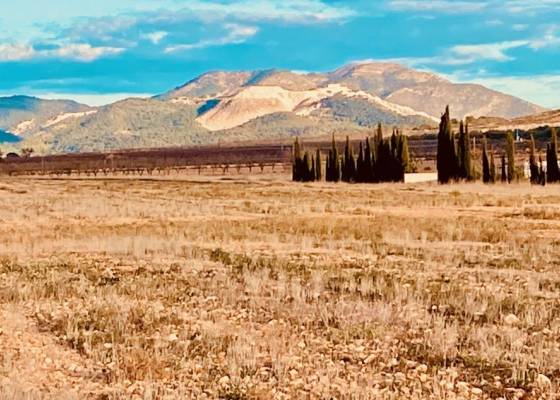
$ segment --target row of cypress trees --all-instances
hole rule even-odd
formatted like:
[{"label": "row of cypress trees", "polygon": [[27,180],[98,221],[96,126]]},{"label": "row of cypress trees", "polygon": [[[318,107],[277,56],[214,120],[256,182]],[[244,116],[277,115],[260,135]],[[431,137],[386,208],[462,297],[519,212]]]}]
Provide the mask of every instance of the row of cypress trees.
[{"label": "row of cypress trees", "polygon": [[[500,181],[504,183],[510,183],[516,179],[517,179],[517,175],[515,163],[515,143],[512,132],[508,132],[506,136],[506,152],[501,156]],[[484,136],[482,143],[482,179],[484,183],[494,183],[498,181],[494,159],[494,152],[492,148],[488,151],[487,139]]]},{"label": "row of cypress trees", "polygon": [[[368,183],[391,182],[404,182],[405,173],[412,170],[407,137],[402,134],[398,129],[394,129],[390,138],[383,138],[382,125],[378,124],[376,135],[371,142],[369,137],[359,144],[358,154],[356,155],[347,136],[343,154],[340,155],[334,135],[326,160],[325,180],[329,182]],[[294,145],[293,180],[302,182],[317,181],[322,180],[322,171],[321,154],[318,149],[313,157],[307,152],[302,152],[299,141],[297,137]]]},{"label": "row of cypress trees", "polygon": [[321,181],[322,175],[321,154],[318,149],[315,156],[310,155],[306,150],[302,155],[301,146],[297,137],[294,144],[294,155],[292,173],[292,181],[303,182]]},{"label": "row of cypress trees", "polygon": [[[441,119],[438,135],[437,163],[438,181],[442,184],[462,180],[471,181],[476,179],[476,173],[472,161],[468,123],[460,122],[458,138],[453,133],[449,107],[447,107]],[[498,181],[510,183],[518,178],[515,163],[516,148],[512,131],[506,134],[506,147],[505,152],[501,157],[500,176],[497,175],[493,149],[488,150],[487,140],[483,137],[482,148],[482,179],[484,183],[494,183]],[[556,131],[552,128],[551,142],[546,147],[547,168],[545,173],[541,157],[538,164],[536,160],[535,140],[531,134],[530,161],[530,181],[534,184],[540,184],[560,182],[560,169],[557,156],[558,150]]]},{"label": "row of cypress trees", "polygon": [[453,131],[449,108],[448,106],[441,119],[438,135],[437,160],[438,181],[444,185],[452,181],[464,180],[471,181],[475,179],[474,169],[472,163],[469,128],[467,123],[460,122],[459,134],[457,140]]}]

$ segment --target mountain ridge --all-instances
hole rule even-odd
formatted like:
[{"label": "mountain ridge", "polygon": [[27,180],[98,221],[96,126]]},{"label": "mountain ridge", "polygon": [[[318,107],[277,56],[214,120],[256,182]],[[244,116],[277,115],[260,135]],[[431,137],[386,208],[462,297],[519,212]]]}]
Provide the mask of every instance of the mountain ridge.
[{"label": "mountain ridge", "polygon": [[454,117],[495,117],[512,119],[547,111],[538,105],[475,84],[456,84],[439,75],[424,71],[419,71],[394,63],[378,62],[348,64],[332,71],[303,73],[279,69],[267,69],[251,71],[209,71],[168,91],[148,99],[127,99],[101,107],[89,107],[75,102],[49,101],[40,107],[38,115],[33,114],[33,108],[11,111],[12,125],[1,119],[1,104],[10,102],[0,97],[0,128],[17,134],[24,139],[21,146],[33,147],[41,153],[107,150],[138,147],[209,144],[219,142],[293,137],[368,129],[379,123],[411,128],[419,126],[436,126],[444,107],[449,104]]}]

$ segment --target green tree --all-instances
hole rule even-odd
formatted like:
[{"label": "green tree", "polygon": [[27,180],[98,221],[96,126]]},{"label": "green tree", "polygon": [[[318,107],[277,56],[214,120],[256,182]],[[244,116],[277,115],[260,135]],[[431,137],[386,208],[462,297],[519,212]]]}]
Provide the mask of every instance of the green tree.
[{"label": "green tree", "polygon": [[541,180],[540,174],[539,165],[537,164],[535,151],[536,152],[535,146],[535,142],[533,134],[531,134],[530,137],[531,141],[530,148],[530,158],[529,162],[530,172],[530,180],[531,184],[540,184],[540,178]]},{"label": "green tree", "polygon": [[560,182],[560,169],[558,165],[558,155],[557,134],[555,129],[551,127],[551,140],[547,148],[547,181],[550,183],[555,183]]},{"label": "green tree", "polygon": [[508,183],[510,183],[516,179],[515,158],[515,144],[513,134],[511,131],[508,131],[506,138],[506,142],[507,164],[507,173]]},{"label": "green tree", "polygon": [[493,149],[491,149],[490,162],[490,183],[495,183],[496,181],[496,168],[495,164],[494,153]]},{"label": "green tree", "polygon": [[471,156],[470,145],[470,138],[468,126],[468,122],[464,124],[461,120],[458,142],[458,178],[466,180],[472,180],[473,176]]},{"label": "green tree", "polygon": [[449,106],[447,106],[444,114],[442,115],[438,134],[437,160],[438,180],[441,184],[446,184],[457,177],[457,161],[454,137],[452,129]]},{"label": "green tree", "polygon": [[299,142],[299,138],[296,138],[294,144],[293,150],[292,171],[292,180],[295,181],[300,181],[300,172],[301,154],[301,150]]},{"label": "green tree", "polygon": [[327,166],[326,175],[327,181],[332,182],[338,182],[340,179],[340,162],[334,134],[333,133],[332,138],[331,148],[329,151],[329,155],[327,161]]},{"label": "green tree", "polygon": [[316,149],[315,164],[315,180],[317,181],[321,181],[322,179],[322,168],[321,153],[320,149]]},{"label": "green tree", "polygon": [[374,154],[371,147],[369,138],[366,138],[364,152],[364,168],[365,172],[364,181],[370,183],[375,182],[375,159]]},{"label": "green tree", "polygon": [[487,141],[485,137],[483,140],[482,160],[483,180],[484,183],[490,183],[491,181],[490,165],[487,152]]},{"label": "green tree", "polygon": [[347,182],[351,182],[355,180],[356,170],[356,166],[354,158],[352,149],[350,143],[349,138],[347,135],[345,145],[343,162],[342,175],[342,181]]}]

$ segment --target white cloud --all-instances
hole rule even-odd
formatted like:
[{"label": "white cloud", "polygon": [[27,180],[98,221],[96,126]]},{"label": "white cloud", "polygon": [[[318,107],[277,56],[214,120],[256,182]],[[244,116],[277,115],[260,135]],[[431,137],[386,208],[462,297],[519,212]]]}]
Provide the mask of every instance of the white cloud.
[{"label": "white cloud", "polygon": [[478,1],[464,1],[442,0],[389,0],[389,6],[394,9],[399,10],[424,11],[438,12],[458,14],[459,13],[474,12],[482,10],[488,6],[488,2]]},{"label": "white cloud", "polygon": [[535,50],[539,50],[545,48],[556,46],[560,45],[560,37],[555,34],[558,30],[558,26],[554,25],[548,28],[542,37],[531,40],[529,47]]},{"label": "white cloud", "polygon": [[461,64],[470,63],[482,60],[489,60],[502,62],[512,60],[513,58],[505,53],[504,51],[528,45],[530,41],[522,40],[518,41],[509,41],[497,43],[468,45],[458,45],[451,48],[451,53],[457,57]]},{"label": "white cloud", "polygon": [[195,15],[204,20],[224,19],[228,17],[238,19],[242,21],[255,21],[278,20],[290,23],[316,23],[332,21],[344,19],[355,15],[355,11],[345,6],[335,6],[327,4],[319,0],[299,0],[265,1],[239,0],[222,3],[218,3],[198,0],[191,0],[183,5],[182,13],[186,13],[190,15]]},{"label": "white cloud", "polygon": [[560,6],[560,0],[508,0],[504,2],[497,2],[497,6],[502,6],[507,11],[514,14],[534,14],[544,12],[553,11],[557,11]]},{"label": "white cloud", "polygon": [[39,54],[49,57],[55,57],[80,61],[89,62],[105,56],[116,55],[121,53],[126,49],[111,47],[94,47],[89,44],[69,44],[60,47],[54,50],[50,50],[39,52]]},{"label": "white cloud", "polygon": [[165,53],[173,53],[177,52],[210,47],[227,45],[230,44],[237,44],[245,42],[248,39],[258,33],[258,28],[250,26],[246,26],[237,24],[227,24],[224,26],[227,31],[225,35],[216,39],[209,39],[189,44],[180,44],[166,47]]},{"label": "white cloud", "polygon": [[155,31],[157,32],[153,32],[146,34],[142,35],[142,38],[145,39],[149,40],[151,42],[155,45],[159,44],[163,39],[169,35],[169,33],[165,31]]},{"label": "white cloud", "polygon": [[20,61],[43,58],[56,58],[88,62],[92,61],[105,56],[114,55],[122,53],[125,49],[112,47],[94,47],[89,44],[68,44],[59,46],[52,49],[35,49],[31,44],[5,44],[0,46],[0,62],[13,61]]},{"label": "white cloud", "polygon": [[33,47],[27,44],[0,44],[0,62],[5,61],[19,61],[31,59],[35,56],[35,51]]}]

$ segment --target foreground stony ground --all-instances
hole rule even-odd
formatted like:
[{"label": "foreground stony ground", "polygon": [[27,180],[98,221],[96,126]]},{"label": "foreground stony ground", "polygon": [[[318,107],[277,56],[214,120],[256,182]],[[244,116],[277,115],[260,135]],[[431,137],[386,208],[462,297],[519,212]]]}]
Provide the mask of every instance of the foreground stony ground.
[{"label": "foreground stony ground", "polygon": [[527,185],[486,187],[479,185],[440,187],[431,184],[360,186],[318,184],[294,185],[277,178],[212,180],[0,180],[0,399],[188,399],[560,399],[560,187],[531,188]]}]

